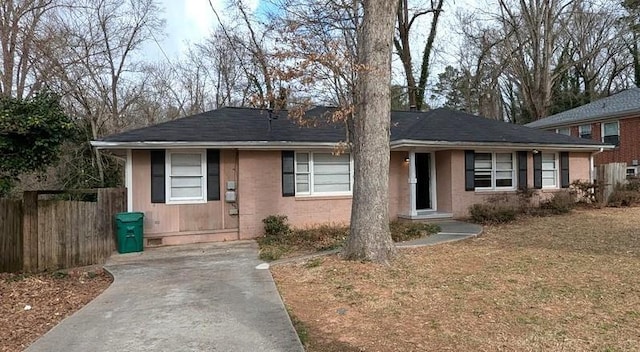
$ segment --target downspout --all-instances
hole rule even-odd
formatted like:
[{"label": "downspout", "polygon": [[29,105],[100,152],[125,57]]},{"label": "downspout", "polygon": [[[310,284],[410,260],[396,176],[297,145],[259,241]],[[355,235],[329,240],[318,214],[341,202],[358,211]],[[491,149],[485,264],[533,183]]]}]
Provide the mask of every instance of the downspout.
[{"label": "downspout", "polygon": [[590,158],[590,169],[589,182],[592,183],[594,182],[595,178],[595,173],[594,156],[604,151],[604,148],[600,148],[599,150],[591,153]]}]

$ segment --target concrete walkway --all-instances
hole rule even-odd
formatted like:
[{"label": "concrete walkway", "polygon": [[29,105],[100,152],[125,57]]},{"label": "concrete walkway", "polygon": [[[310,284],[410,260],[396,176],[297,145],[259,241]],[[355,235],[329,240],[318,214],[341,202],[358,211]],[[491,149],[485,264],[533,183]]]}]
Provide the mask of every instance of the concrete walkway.
[{"label": "concrete walkway", "polygon": [[28,348],[28,351],[102,352],[109,351],[304,351],[287,314],[269,271],[256,269],[261,262],[257,259],[257,244],[252,241],[221,243],[168,247],[112,257],[105,267],[115,278],[112,285],[93,301],[62,322]]},{"label": "concrete walkway", "polygon": [[[480,225],[450,219],[444,220],[430,221],[430,223],[439,225],[441,229],[439,233],[409,241],[395,243],[397,248],[412,248],[436,245],[449,242],[453,242],[476,237],[482,234],[484,228]],[[339,253],[342,249],[335,249],[333,250],[325,251],[297,257],[286,258],[270,262],[269,266],[297,262],[302,262],[319,257]]]},{"label": "concrete walkway", "polygon": [[441,231],[436,234],[409,241],[397,243],[397,247],[402,248],[407,248],[429,246],[450,242],[457,241],[479,236],[483,232],[483,227],[480,225],[454,220],[440,220],[440,221],[431,222],[440,226]]}]

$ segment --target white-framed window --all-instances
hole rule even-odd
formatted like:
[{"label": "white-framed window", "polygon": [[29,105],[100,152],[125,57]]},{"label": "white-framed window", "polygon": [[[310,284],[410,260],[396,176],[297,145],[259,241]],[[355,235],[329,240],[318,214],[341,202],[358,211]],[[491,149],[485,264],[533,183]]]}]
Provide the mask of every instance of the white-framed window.
[{"label": "white-framed window", "polygon": [[612,122],[608,122],[602,123],[602,142],[618,146],[620,142],[620,130],[619,121]]},{"label": "white-framed window", "polygon": [[559,166],[558,158],[556,153],[542,153],[542,188],[558,188],[558,164]]},{"label": "white-framed window", "polygon": [[195,150],[182,151],[176,150],[172,151],[168,150],[166,154],[166,193],[167,191],[166,203],[180,204],[197,203],[205,203],[207,194],[206,185],[206,150]]},{"label": "white-framed window", "polygon": [[502,153],[480,152],[476,152],[474,159],[474,185],[476,189],[484,190],[499,189],[515,189],[515,157],[514,153]]},{"label": "white-framed window", "polygon": [[556,128],[556,133],[559,134],[570,136],[571,134],[571,132],[570,127],[564,127],[560,128]]},{"label": "white-framed window", "polygon": [[352,195],[353,173],[353,167],[350,153],[344,153],[339,155],[335,155],[330,152],[296,152],[295,159],[296,195]]},{"label": "white-framed window", "polygon": [[587,139],[591,139],[592,137],[592,127],[589,123],[589,125],[580,125],[579,128],[579,137],[582,138]]}]

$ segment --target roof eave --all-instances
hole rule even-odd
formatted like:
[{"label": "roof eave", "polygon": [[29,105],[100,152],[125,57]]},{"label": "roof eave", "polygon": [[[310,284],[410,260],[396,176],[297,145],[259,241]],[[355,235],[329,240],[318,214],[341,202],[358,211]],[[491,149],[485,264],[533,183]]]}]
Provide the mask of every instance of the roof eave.
[{"label": "roof eave", "polygon": [[555,128],[569,126],[580,125],[586,123],[590,123],[612,119],[629,118],[640,117],[640,109],[632,109],[630,110],[626,110],[621,112],[580,119],[570,121],[545,123],[537,125],[525,124],[525,126],[532,128],[538,129],[549,128]]},{"label": "roof eave", "polygon": [[98,141],[91,141],[91,145],[98,149],[108,149],[112,150],[123,149],[186,149],[201,148],[224,149],[255,149],[278,150],[285,148],[334,148],[340,143],[336,142],[303,142],[281,141],[244,141],[222,142],[201,142],[179,141],[164,141],[160,142],[156,141],[122,142]]},{"label": "roof eave", "polygon": [[410,140],[404,139],[391,142],[391,149],[413,148],[424,147],[432,147],[452,149],[485,148],[490,148],[494,150],[535,149],[543,149],[571,151],[595,151],[603,149],[615,149],[614,145],[574,144],[533,143],[494,142],[461,142],[439,141],[430,141]]}]

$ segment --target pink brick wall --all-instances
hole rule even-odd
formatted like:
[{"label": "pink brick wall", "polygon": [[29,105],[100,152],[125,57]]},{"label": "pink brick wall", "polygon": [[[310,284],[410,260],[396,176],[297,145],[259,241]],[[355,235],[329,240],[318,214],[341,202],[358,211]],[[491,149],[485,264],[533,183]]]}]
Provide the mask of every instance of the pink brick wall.
[{"label": "pink brick wall", "polygon": [[[262,220],[270,215],[282,214],[287,215],[291,225],[295,227],[306,227],[324,223],[331,224],[348,224],[350,220],[351,204],[351,196],[323,197],[283,197],[281,186],[281,151],[239,151],[239,176],[238,189],[240,216],[240,237],[244,239],[257,237],[263,234],[263,227]],[[396,218],[399,212],[406,212],[408,208],[408,163],[404,162],[407,152],[395,152],[391,154],[390,166],[391,170],[389,191],[390,201],[389,208],[391,217]]]},{"label": "pink brick wall", "polygon": [[[514,191],[499,192],[491,191],[465,191],[465,168],[464,151],[460,150],[450,151],[451,165],[451,193],[453,198],[453,202],[451,211],[456,218],[468,217],[468,208],[473,204],[486,202],[490,198],[499,195],[516,196],[518,192]],[[570,181],[579,180],[589,180],[590,166],[590,153],[570,153],[569,167]],[[562,189],[545,189],[543,190],[536,190],[537,194],[536,200],[544,200]],[[533,188],[533,157],[529,152],[528,165],[528,174],[527,179],[529,188]]]}]

